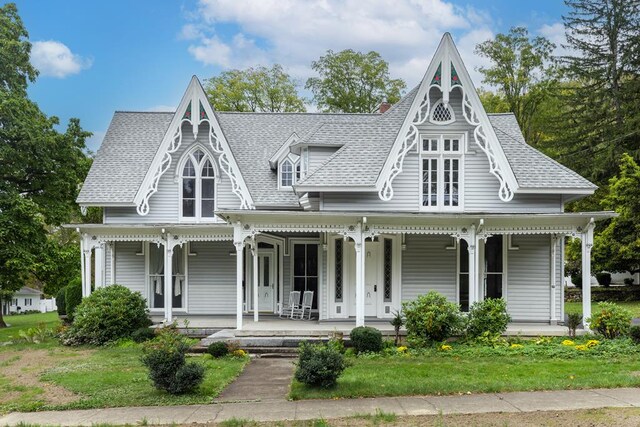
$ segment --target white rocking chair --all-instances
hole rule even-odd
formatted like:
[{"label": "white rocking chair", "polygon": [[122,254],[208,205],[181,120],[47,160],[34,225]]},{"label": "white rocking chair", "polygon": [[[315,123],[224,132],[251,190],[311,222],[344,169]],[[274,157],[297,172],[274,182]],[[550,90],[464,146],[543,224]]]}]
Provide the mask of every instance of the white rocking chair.
[{"label": "white rocking chair", "polygon": [[300,307],[294,310],[292,314],[292,318],[299,316],[299,319],[304,319],[305,313],[308,309],[308,319],[310,320],[311,316],[311,312],[313,300],[313,296],[314,292],[312,291],[305,291],[303,295],[302,303]]},{"label": "white rocking chair", "polygon": [[293,318],[294,311],[300,309],[300,291],[291,291],[289,296],[289,300],[287,305],[282,308],[279,315],[280,318],[284,317]]}]

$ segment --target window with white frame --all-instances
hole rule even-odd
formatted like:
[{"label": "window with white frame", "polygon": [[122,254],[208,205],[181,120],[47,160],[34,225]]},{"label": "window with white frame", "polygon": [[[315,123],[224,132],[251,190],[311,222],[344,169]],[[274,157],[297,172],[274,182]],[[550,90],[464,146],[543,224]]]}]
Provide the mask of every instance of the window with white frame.
[{"label": "window with white frame", "polygon": [[421,208],[427,210],[449,209],[454,210],[462,207],[461,187],[464,146],[464,136],[438,135],[440,136],[423,136],[420,148],[421,184]]},{"label": "window with white frame", "polygon": [[291,154],[281,161],[278,168],[279,178],[279,188],[289,188],[296,184],[300,180],[301,176],[301,172],[300,157]]},{"label": "window with white frame", "polygon": [[213,218],[215,207],[215,171],[212,159],[200,149],[196,149],[186,157],[181,173],[181,214],[182,218],[192,219],[203,218]]}]

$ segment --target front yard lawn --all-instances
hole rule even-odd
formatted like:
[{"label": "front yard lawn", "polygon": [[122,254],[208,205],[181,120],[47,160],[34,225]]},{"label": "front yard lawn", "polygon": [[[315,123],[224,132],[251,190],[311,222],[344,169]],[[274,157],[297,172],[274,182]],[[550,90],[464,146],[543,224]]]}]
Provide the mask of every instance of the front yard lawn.
[{"label": "front yard lawn", "polygon": [[336,387],[329,389],[311,388],[293,380],[290,396],[293,399],[340,398],[471,393],[485,393],[517,391],[598,388],[627,387],[640,387],[640,346],[636,346],[627,340],[597,344],[588,348],[579,342],[569,345],[562,345],[560,340],[556,339],[539,345],[530,342],[494,348],[477,345],[451,344],[451,349],[444,351],[434,348],[404,355],[370,356],[347,358],[351,364],[339,379]]},{"label": "front yard lawn", "polygon": [[[54,337],[38,344],[21,342],[0,346],[0,413],[15,411],[57,410],[76,408],[97,408],[127,406],[172,405],[210,403],[224,387],[239,375],[248,360],[235,358],[214,359],[208,355],[194,356],[190,358],[205,366],[205,380],[195,392],[178,396],[173,396],[155,389],[148,378],[147,370],[140,361],[142,353],[141,346],[131,342],[105,347],[67,347],[60,345]],[[0,342],[5,342],[18,336],[18,330],[34,327],[43,322],[52,327],[58,324],[57,313],[43,315],[23,315],[6,317],[13,327],[0,330]]]},{"label": "front yard lawn", "polygon": [[[631,311],[633,318],[640,318],[640,301],[632,301],[630,302],[616,302],[616,304],[621,306]],[[565,313],[582,313],[582,302],[565,302]],[[592,304],[592,313],[596,311],[598,303],[594,302]]]}]

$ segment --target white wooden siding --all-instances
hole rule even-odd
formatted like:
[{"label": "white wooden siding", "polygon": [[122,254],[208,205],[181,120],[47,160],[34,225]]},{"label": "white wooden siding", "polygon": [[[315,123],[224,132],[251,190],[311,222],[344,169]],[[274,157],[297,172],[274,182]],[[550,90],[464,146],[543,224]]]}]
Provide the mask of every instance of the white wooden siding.
[{"label": "white wooden siding", "polygon": [[[507,301],[508,311],[514,321],[535,321],[548,322],[550,318],[550,251],[551,245],[549,235],[523,235],[512,237],[512,244],[520,249],[508,251],[507,272]],[[557,302],[559,307],[563,303],[560,298]]]},{"label": "white wooden siding", "polygon": [[447,250],[446,247],[451,245],[452,237],[435,235],[406,235],[406,248],[402,253],[402,282],[401,287],[402,301],[408,301],[428,292],[434,290],[444,295],[452,302],[456,302],[457,270],[457,254],[455,250]]},{"label": "white wooden siding", "polygon": [[191,242],[190,247],[191,253],[195,253],[195,256],[189,256],[187,269],[188,277],[188,301],[187,306],[189,314],[236,314],[236,258],[229,255],[236,250],[231,242]]},{"label": "white wooden siding", "polygon": [[[561,195],[516,194],[511,202],[502,202],[498,196],[499,182],[489,171],[489,164],[486,156],[478,146],[473,136],[473,127],[466,123],[462,113],[461,94],[457,89],[451,93],[450,104],[454,110],[456,122],[446,125],[435,125],[428,122],[418,128],[421,134],[465,134],[467,139],[467,150],[465,154],[463,191],[464,195],[464,212],[532,212],[549,213],[562,211]],[[419,193],[420,170],[418,146],[405,157],[402,171],[393,182],[394,197],[386,202],[379,199],[377,193],[323,193],[323,209],[330,211],[348,210],[363,211],[418,211],[420,207]],[[432,105],[440,99],[441,95],[432,89]]]},{"label": "white wooden siding", "polygon": [[139,292],[147,299],[145,271],[145,255],[135,255],[140,252],[142,247],[142,242],[116,242],[116,257],[115,261],[116,269],[116,283],[124,286],[135,292]]},{"label": "white wooden siding", "polygon": [[324,163],[328,157],[329,157],[337,151],[338,147],[325,147],[313,146],[308,148],[308,156],[309,162],[308,169],[309,173],[311,173]]},{"label": "white wooden siding", "polygon": [[231,182],[228,176],[220,170],[218,159],[211,150],[208,141],[209,130],[206,124],[200,125],[197,141],[193,140],[192,126],[184,124],[183,129],[183,140],[181,146],[172,156],[171,166],[160,179],[157,192],[150,199],[150,206],[149,213],[145,216],[138,215],[134,207],[113,207],[105,208],[104,222],[128,224],[141,223],[164,223],[179,222],[179,200],[180,182],[176,174],[176,168],[184,153],[189,150],[197,143],[203,146],[210,156],[214,156],[218,174],[216,178],[216,204],[218,209],[240,209],[240,202],[238,198],[231,190]]},{"label": "white wooden siding", "polygon": [[111,284],[110,280],[111,268],[111,252],[112,250],[111,245],[105,245],[104,258],[104,270],[105,274],[104,281],[104,285],[109,285]]}]

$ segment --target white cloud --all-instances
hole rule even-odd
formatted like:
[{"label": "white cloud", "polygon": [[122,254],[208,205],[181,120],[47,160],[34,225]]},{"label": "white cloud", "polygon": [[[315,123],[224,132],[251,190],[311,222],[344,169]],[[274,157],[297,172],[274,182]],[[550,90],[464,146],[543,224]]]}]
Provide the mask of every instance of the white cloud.
[{"label": "white cloud", "polygon": [[92,64],[92,60],[85,58],[73,53],[65,44],[52,40],[47,41],[37,41],[32,44],[31,61],[34,67],[39,70],[42,75],[63,78],[70,75],[79,73],[81,70],[89,68]]},{"label": "white cloud", "polygon": [[[377,50],[389,63],[392,77],[402,77],[410,88],[419,82],[444,32],[453,32],[458,42],[477,43],[493,35],[490,29],[491,19],[485,12],[474,9],[458,7],[444,0],[373,0],[365,2],[358,0],[262,0],[258,2],[247,0],[199,0],[197,12],[188,14],[190,22],[183,27],[182,34],[195,35],[188,50],[198,61],[225,69],[280,63],[295,78],[303,82],[313,74],[309,64],[330,49],[337,51],[349,48],[361,51]],[[472,48],[460,49],[475,82],[480,83],[473,69],[476,64]],[[218,24],[225,24],[225,32],[219,30]],[[237,28],[229,37],[228,28]]]},{"label": "white cloud", "polygon": [[565,29],[563,22],[557,22],[550,25],[548,24],[543,25],[538,31],[539,34],[543,36],[556,45],[556,48],[553,53],[556,56],[560,56],[575,55],[576,53],[574,50],[566,46],[567,44]]}]

